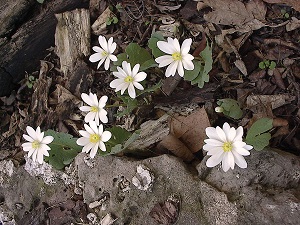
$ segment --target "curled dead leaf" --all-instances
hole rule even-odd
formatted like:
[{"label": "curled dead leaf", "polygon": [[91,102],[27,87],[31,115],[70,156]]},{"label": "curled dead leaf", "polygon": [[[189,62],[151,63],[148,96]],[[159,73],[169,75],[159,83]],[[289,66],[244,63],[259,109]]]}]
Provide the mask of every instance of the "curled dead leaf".
[{"label": "curled dead leaf", "polygon": [[205,109],[204,108],[200,108],[189,115],[185,117],[186,116],[175,116],[171,118],[170,125],[170,133],[181,140],[187,146],[190,151],[194,153],[200,150],[203,146],[204,140],[206,137],[205,128],[210,126],[210,123]]},{"label": "curled dead leaf", "polygon": [[181,142],[178,138],[171,134],[170,134],[163,138],[163,139],[159,144],[157,147],[157,148],[161,148],[163,147],[167,149],[175,155],[180,158],[187,162],[189,162],[193,160],[194,159],[194,155],[192,153],[187,147],[184,143]]}]

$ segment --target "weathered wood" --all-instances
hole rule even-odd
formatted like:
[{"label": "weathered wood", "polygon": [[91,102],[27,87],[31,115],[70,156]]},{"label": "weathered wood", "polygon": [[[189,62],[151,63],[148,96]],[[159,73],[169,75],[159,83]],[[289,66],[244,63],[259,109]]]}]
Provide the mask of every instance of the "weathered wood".
[{"label": "weathered wood", "polygon": [[58,21],[55,34],[55,38],[56,52],[60,59],[61,71],[63,72],[66,82],[65,87],[79,98],[82,92],[86,92],[89,87],[92,83],[92,72],[83,61],[84,58],[90,55],[90,21],[89,10],[83,9],[77,9],[72,11],[71,11],[60,14],[55,14]]},{"label": "weathered wood", "polygon": [[41,7],[41,12],[22,25],[19,24],[20,28],[14,32],[4,37],[5,41],[0,44],[0,97],[9,94],[17,83],[25,77],[25,70],[29,73],[38,69],[39,64],[39,60],[43,59],[48,54],[47,49],[54,45],[54,40],[55,28],[57,21],[54,14],[59,13],[77,8],[81,8],[85,7],[88,8],[88,0],[47,0]]}]

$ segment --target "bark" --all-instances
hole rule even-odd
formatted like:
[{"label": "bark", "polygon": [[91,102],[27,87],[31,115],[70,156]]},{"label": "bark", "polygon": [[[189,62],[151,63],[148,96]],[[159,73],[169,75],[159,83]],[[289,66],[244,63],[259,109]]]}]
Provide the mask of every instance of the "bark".
[{"label": "bark", "polygon": [[55,35],[56,52],[60,59],[61,70],[64,75],[64,79],[66,80],[65,87],[75,95],[79,98],[82,92],[86,92],[92,83],[92,72],[85,63],[85,62],[82,60],[90,55],[90,21],[89,10],[83,9],[77,9],[72,11],[56,15],[58,22],[56,30]]},{"label": "bark", "polygon": [[[54,40],[55,28],[57,21],[54,14],[78,8],[88,7],[88,1],[84,0],[49,0],[40,6],[42,11],[28,21],[23,24],[19,25],[19,29],[16,29],[15,32],[2,32],[10,35],[4,35],[0,40],[0,96],[9,95],[12,90],[19,81],[24,78],[25,71],[29,72],[36,71],[39,65],[39,60],[43,59],[48,54],[47,49],[54,45]],[[0,12],[2,18],[1,22],[9,18],[9,14],[5,13],[1,10],[9,10],[1,7]],[[17,22],[14,19],[9,26],[13,26],[12,24]]]}]

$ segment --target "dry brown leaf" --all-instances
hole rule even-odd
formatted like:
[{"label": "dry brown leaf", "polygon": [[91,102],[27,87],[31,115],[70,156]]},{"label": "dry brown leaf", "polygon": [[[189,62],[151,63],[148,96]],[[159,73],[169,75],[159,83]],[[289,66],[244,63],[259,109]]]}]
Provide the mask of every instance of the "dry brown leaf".
[{"label": "dry brown leaf", "polygon": [[160,145],[159,148],[162,146],[167,149],[175,155],[180,158],[187,162],[188,162],[192,161],[195,157],[194,156],[187,146],[178,139],[178,138],[171,134],[170,134],[163,138],[163,140],[158,144]]},{"label": "dry brown leaf", "polygon": [[91,27],[93,31],[94,34],[99,35],[105,31],[107,26],[107,22],[106,24],[107,19],[113,16],[113,14],[108,6],[105,10],[97,19],[92,25]]},{"label": "dry brown leaf", "polygon": [[247,97],[247,102],[246,100],[247,108],[249,109],[253,109],[255,106],[260,105],[268,105],[270,104],[272,109],[275,109],[280,107],[286,104],[288,104],[295,100],[295,96],[292,96],[288,94],[281,94],[279,95],[251,95]]},{"label": "dry brown leaf", "polygon": [[286,26],[286,30],[288,31],[292,31],[297,29],[300,28],[300,20],[295,17],[292,17],[288,24]]},{"label": "dry brown leaf", "polygon": [[294,8],[295,10],[300,11],[300,5],[299,0],[262,0],[265,2],[273,4],[275,3],[276,4],[286,4]]},{"label": "dry brown leaf", "polygon": [[181,116],[173,117],[170,122],[170,133],[171,133],[176,137],[180,139],[188,147],[190,151],[194,153],[198,151],[202,148],[204,143],[204,139],[206,138],[205,128],[209,127],[210,123],[205,109],[204,108],[200,108],[200,109],[194,112],[188,116],[187,117],[183,116]]},{"label": "dry brown leaf", "polygon": [[280,127],[287,126],[289,124],[288,121],[288,120],[282,118],[276,117],[278,118],[274,118],[273,121],[273,127]]},{"label": "dry brown leaf", "polygon": [[217,24],[228,25],[234,25],[241,28],[245,31],[245,27],[248,31],[255,30],[260,28],[265,25],[261,22],[265,20],[266,11],[266,7],[261,0],[256,0],[250,1],[245,4],[238,0],[223,0],[221,1],[217,0],[203,0],[203,2],[211,7],[214,10],[204,15],[204,19],[209,22]]}]

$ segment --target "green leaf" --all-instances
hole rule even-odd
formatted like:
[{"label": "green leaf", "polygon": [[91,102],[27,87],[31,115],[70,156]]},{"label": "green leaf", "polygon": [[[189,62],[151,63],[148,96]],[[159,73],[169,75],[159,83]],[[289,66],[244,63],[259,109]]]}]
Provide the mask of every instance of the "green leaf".
[{"label": "green leaf", "polygon": [[107,142],[106,143],[105,142],[107,151],[105,152],[100,151],[100,155],[103,156],[109,155],[116,154],[126,149],[129,145],[130,144],[137,139],[139,135],[139,131],[137,131],[134,133],[133,134],[125,129],[117,126],[115,126],[111,128],[106,129],[112,133],[112,135],[111,139]]},{"label": "green leaf", "polygon": [[148,60],[143,63],[140,68],[141,71],[144,71],[149,68],[153,67],[157,67],[158,65],[152,58]]},{"label": "green leaf", "polygon": [[262,118],[258,120],[250,127],[250,128],[247,134],[245,141],[248,144],[252,145],[254,149],[259,150],[261,150],[268,146],[269,142],[271,138],[271,134],[266,132],[273,128],[273,119],[267,118]]},{"label": "green leaf", "polygon": [[253,123],[252,125],[247,134],[247,135],[246,139],[255,137],[272,129],[273,125],[273,119],[267,118],[262,118]]},{"label": "green leaf", "polygon": [[128,57],[128,62],[132,64],[131,65],[132,67],[137,64],[139,64],[141,65],[152,58],[150,54],[146,49],[142,48],[136,43],[131,43],[126,47],[125,51]]},{"label": "green leaf", "polygon": [[186,70],[184,75],[184,79],[190,81],[194,80],[195,79],[196,79],[199,74],[201,69],[203,69],[203,66],[202,66],[200,61],[196,60],[193,60],[194,68],[194,70]]},{"label": "green leaf", "polygon": [[54,168],[59,169],[59,170],[64,168],[65,166],[70,164],[77,155],[82,149],[82,147],[76,144],[76,138],[73,138],[73,136],[69,134],[63,133],[59,133],[52,130],[47,130],[44,135],[49,135],[54,137],[54,141],[49,144],[49,146],[51,149],[49,152],[49,157],[45,157],[45,160],[49,162]]},{"label": "green leaf", "polygon": [[260,135],[255,137],[255,138],[246,139],[246,143],[252,146],[255,150],[260,151],[264,149],[265,147],[269,145],[269,142],[271,138],[271,134],[269,133],[264,133]]},{"label": "green leaf", "polygon": [[266,67],[264,62],[263,61],[259,63],[259,68],[261,69],[265,69]]},{"label": "green leaf", "polygon": [[110,24],[111,26],[112,20],[111,18],[107,18],[106,20],[106,24],[109,26]]},{"label": "green leaf", "polygon": [[154,92],[162,86],[162,82],[160,80],[158,83],[141,91],[138,95],[137,93],[137,97],[143,94],[147,93]]},{"label": "green leaf", "polygon": [[115,24],[117,24],[119,20],[118,19],[118,18],[114,16],[112,19],[114,21],[111,21]]},{"label": "green leaf", "polygon": [[204,84],[207,82],[209,82],[209,74],[207,74],[211,71],[212,67],[213,60],[212,59],[212,50],[208,43],[205,49],[201,52],[199,56],[201,57],[202,61],[203,62],[196,60],[193,61],[195,69],[192,71],[185,70],[185,72],[184,79],[190,81],[192,85],[198,85],[199,88],[203,88]]},{"label": "green leaf", "polygon": [[208,42],[207,41],[207,45],[206,47],[200,54],[200,55],[204,61],[205,62],[204,67],[203,73],[206,75],[211,71],[213,62],[212,55],[212,46],[209,46]]},{"label": "green leaf", "polygon": [[271,70],[275,69],[276,65],[277,64],[273,61],[272,60],[269,66],[269,70],[270,68]]},{"label": "green leaf", "polygon": [[224,109],[223,114],[228,116],[234,119],[239,119],[241,118],[243,113],[240,107],[238,102],[237,101],[233,99],[228,98],[226,99],[222,99],[218,100],[217,104]]},{"label": "green leaf", "polygon": [[163,36],[160,32],[156,32],[152,34],[151,37],[148,42],[148,46],[152,51],[152,55],[156,58],[160,56],[165,55],[165,53],[160,50],[157,46],[157,42],[160,41],[165,41],[164,37]]},{"label": "green leaf", "polygon": [[122,116],[130,114],[138,105],[138,101],[137,99],[133,99],[129,96],[120,95],[118,92],[117,95],[123,102],[126,106],[126,109],[120,112],[115,114],[115,116],[119,117],[123,117]]}]

